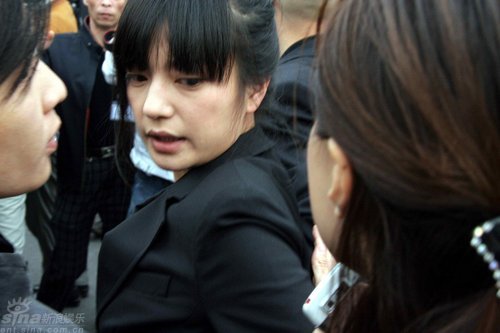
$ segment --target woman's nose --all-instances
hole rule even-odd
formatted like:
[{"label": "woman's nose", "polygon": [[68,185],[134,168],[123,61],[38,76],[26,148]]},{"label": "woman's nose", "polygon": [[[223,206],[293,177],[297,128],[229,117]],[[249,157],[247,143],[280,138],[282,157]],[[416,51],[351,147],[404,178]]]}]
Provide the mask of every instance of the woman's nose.
[{"label": "woman's nose", "polygon": [[144,102],[142,113],[146,116],[154,119],[161,118],[167,118],[173,115],[174,108],[170,102],[169,89],[167,84],[163,82],[153,80],[148,90],[146,98]]}]

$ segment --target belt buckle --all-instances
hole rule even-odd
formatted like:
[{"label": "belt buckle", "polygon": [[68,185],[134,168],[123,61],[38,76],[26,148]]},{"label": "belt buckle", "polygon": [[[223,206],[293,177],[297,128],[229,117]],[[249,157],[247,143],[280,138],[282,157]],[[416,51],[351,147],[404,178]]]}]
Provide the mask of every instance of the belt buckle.
[{"label": "belt buckle", "polygon": [[85,158],[87,162],[92,162],[96,160],[102,159],[106,159],[114,156],[115,148],[114,146],[105,146],[107,147],[103,147],[97,148],[93,150],[95,153],[91,154],[92,155]]},{"label": "belt buckle", "polygon": [[101,150],[101,158],[108,158],[113,156],[114,152],[114,146],[110,146],[106,147],[102,147]]}]

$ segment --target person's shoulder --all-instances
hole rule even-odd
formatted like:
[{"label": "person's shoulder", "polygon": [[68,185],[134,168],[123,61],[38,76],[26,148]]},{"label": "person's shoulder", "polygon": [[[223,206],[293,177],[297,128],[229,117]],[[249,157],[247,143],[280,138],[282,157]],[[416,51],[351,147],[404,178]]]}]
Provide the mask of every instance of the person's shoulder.
[{"label": "person's shoulder", "polygon": [[280,216],[278,223],[282,224],[282,219],[292,222],[295,218],[296,203],[293,196],[288,175],[285,170],[281,168],[280,164],[266,158],[253,157],[238,159],[225,163],[214,170],[191,192],[186,203],[189,207],[196,206],[195,211],[203,217],[205,227],[212,228],[219,224],[228,222],[225,217],[232,216],[242,216],[251,217],[255,220],[269,220],[267,224],[274,224],[270,216]]},{"label": "person's shoulder", "polygon": [[298,85],[309,86],[311,78],[313,71],[313,58],[305,57],[298,57],[293,60],[280,64],[272,78],[272,83],[273,87],[279,87],[285,85],[291,84]]},{"label": "person's shoulder", "polygon": [[78,40],[80,39],[80,35],[79,32],[67,32],[63,33],[57,33],[54,39],[54,43],[62,43],[70,41]]},{"label": "person's shoulder", "polygon": [[[251,194],[261,195],[262,192],[269,193],[278,190],[279,187],[286,186],[287,178],[287,173],[279,162],[269,156],[250,156],[248,157],[236,159],[223,164],[211,172],[211,174],[206,179],[207,187],[211,187],[222,195],[226,194],[234,198],[241,196],[247,197]],[[236,194],[234,190],[239,190]]]},{"label": "person's shoulder", "polygon": [[[285,239],[300,249],[302,245],[302,234],[299,224],[300,219],[297,202],[289,183],[289,179],[284,171],[270,159],[248,158],[241,158],[222,165],[210,174],[197,189],[190,199],[189,207],[193,207],[193,214],[197,217],[196,238],[198,244],[206,244],[212,242],[214,233],[221,232],[244,232],[251,230],[251,235],[262,234],[271,234],[280,239]],[[193,220],[192,216],[188,220]]]},{"label": "person's shoulder", "polygon": [[316,52],[316,36],[305,38],[297,41],[293,44],[285,51],[281,57],[279,62],[278,67],[286,65],[294,65],[300,63],[311,64],[315,58]]},{"label": "person's shoulder", "polygon": [[48,49],[47,52],[52,53],[67,53],[69,48],[70,50],[73,46],[78,44],[76,43],[80,43],[80,37],[78,33],[62,33],[56,35],[52,43]]}]

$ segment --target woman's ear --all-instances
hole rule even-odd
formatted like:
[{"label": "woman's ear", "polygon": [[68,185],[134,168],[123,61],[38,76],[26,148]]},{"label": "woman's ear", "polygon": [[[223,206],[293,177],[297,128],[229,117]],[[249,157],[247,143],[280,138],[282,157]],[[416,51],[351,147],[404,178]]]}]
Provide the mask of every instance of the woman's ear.
[{"label": "woman's ear", "polygon": [[332,173],[332,178],[329,191],[328,196],[335,206],[335,214],[339,218],[344,218],[352,192],[353,186],[353,172],[348,158],[338,144],[331,138],[328,141],[328,151],[334,163]]},{"label": "woman's ear", "polygon": [[247,96],[247,110],[245,110],[249,113],[253,113],[258,109],[264,98],[266,94],[270,82],[270,78],[264,82],[264,83],[248,87],[246,92]]}]

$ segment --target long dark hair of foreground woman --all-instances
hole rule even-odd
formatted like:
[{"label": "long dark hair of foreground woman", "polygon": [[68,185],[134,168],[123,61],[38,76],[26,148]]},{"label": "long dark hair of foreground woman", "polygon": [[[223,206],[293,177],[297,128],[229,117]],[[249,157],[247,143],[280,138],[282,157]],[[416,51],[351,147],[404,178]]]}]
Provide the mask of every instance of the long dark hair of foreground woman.
[{"label": "long dark hair of foreground woman", "polygon": [[499,332],[500,311],[493,272],[470,244],[474,228],[500,215],[500,2],[496,0],[467,1],[459,0],[348,0],[339,2],[323,37],[319,55],[319,91],[316,135],[322,140],[332,138],[344,152],[352,168],[353,182],[351,197],[341,224],[342,230],[336,245],[331,247],[336,259],[360,273],[368,286],[343,301],[332,316],[331,332]]}]

